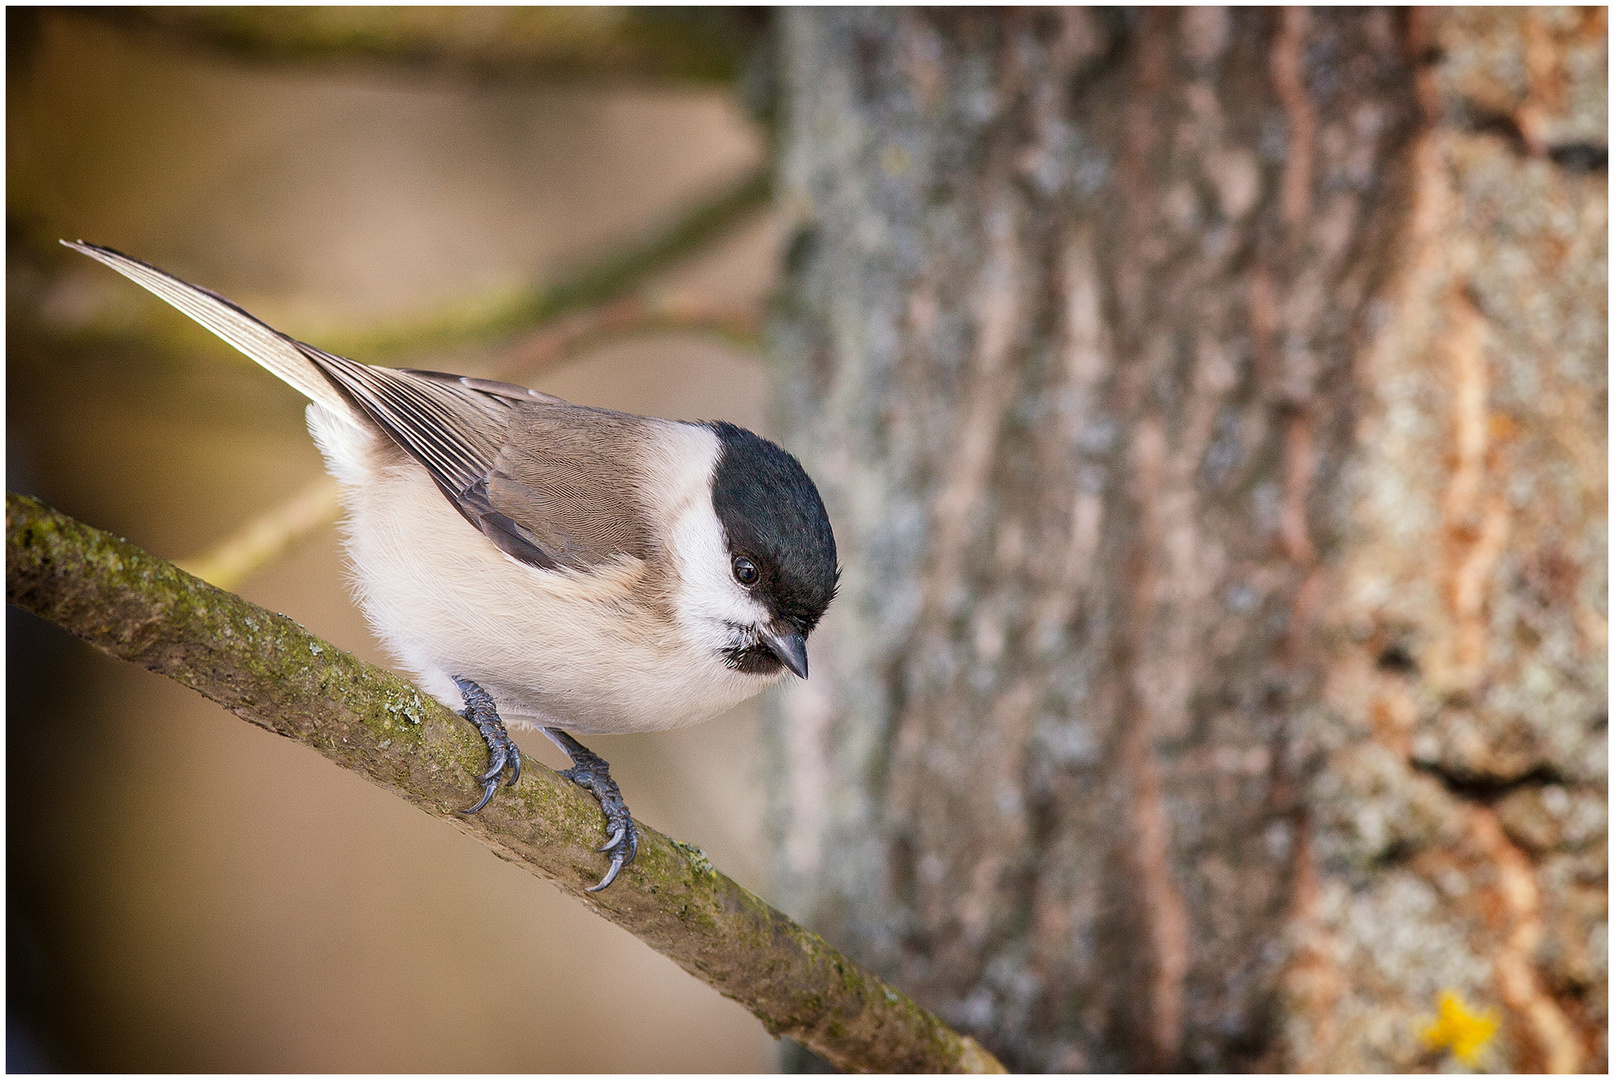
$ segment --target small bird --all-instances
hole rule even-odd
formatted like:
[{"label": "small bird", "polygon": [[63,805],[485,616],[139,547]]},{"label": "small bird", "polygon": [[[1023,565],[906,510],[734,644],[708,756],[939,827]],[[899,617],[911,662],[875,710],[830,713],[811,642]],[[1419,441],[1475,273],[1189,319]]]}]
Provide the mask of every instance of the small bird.
[{"label": "small bird", "polygon": [[582,406],[511,384],[436,372],[371,366],[324,352],[271,328],[225,298],[107,247],[63,240],[164,299],[308,397],[307,426],[343,493],[345,538],[359,603],[379,637],[420,686],[476,725],[491,756],[474,814],[487,805],[507,771],[509,786],[520,780],[521,756],[505,725],[540,728],[574,763],[562,774],[594,794],[605,815],[610,866],[592,892],[608,887],[637,853],[638,831],[606,763],[570,734],[643,732],[681,727],[710,718],[791,673],[808,677],[806,641],[835,594],[838,572],[833,532],[817,488],[793,455],[731,423],[671,421]]}]

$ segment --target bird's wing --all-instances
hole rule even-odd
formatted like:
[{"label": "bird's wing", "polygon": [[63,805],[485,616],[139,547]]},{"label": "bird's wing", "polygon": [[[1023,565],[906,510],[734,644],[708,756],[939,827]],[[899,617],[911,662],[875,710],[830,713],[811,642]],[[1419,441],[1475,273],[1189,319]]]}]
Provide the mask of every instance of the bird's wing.
[{"label": "bird's wing", "polygon": [[633,466],[621,439],[641,418],[571,405],[564,400],[506,383],[435,372],[370,366],[297,342],[297,346],[366,416],[424,467],[447,499],[499,548],[520,561],[542,568],[584,570],[626,555],[647,559],[651,542],[636,495]]},{"label": "bird's wing", "polygon": [[371,366],[331,354],[275,330],[225,298],[112,249],[87,243],[62,241],[130,278],[188,315],[314,401],[338,413],[368,420],[424,467],[450,503],[496,545],[516,559],[547,570],[562,567],[583,570],[624,556],[648,559],[653,539],[638,502],[631,456],[623,454],[623,438],[642,418],[570,405],[561,399],[507,383],[435,372]]},{"label": "bird's wing", "polygon": [[637,497],[633,463],[622,438],[646,422],[640,418],[572,405],[564,400],[508,384],[442,373],[372,367],[302,346],[378,426],[425,468],[450,502],[497,546],[516,559],[541,568],[586,570],[626,555],[643,559],[651,554],[651,537]]},{"label": "bird's wing", "polygon": [[661,547],[647,507],[647,467],[652,467],[655,425],[668,422],[574,405],[519,404],[513,413],[497,456],[481,490],[490,509],[513,522],[560,566],[582,571],[626,557],[651,562]]}]

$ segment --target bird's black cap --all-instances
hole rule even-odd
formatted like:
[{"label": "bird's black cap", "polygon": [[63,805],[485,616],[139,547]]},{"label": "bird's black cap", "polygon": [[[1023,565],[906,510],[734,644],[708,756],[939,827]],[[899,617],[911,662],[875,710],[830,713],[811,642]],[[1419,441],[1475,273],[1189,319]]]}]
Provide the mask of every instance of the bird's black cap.
[{"label": "bird's black cap", "polygon": [[835,595],[838,574],[835,543],[831,526],[818,490],[796,458],[777,445],[727,421],[708,424],[719,438],[721,449],[713,477],[712,494],[714,509],[725,530],[731,554],[752,560],[760,576],[753,589],[774,616],[805,636],[814,628]]}]

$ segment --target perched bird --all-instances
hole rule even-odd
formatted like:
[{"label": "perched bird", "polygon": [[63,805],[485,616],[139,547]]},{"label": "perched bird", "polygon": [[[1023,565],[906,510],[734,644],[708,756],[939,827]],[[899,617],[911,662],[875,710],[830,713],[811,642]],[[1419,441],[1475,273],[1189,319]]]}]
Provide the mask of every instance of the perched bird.
[{"label": "perched bird", "polygon": [[482,810],[507,772],[512,786],[520,777],[521,757],[505,726],[538,727],[573,760],[565,775],[597,796],[606,818],[611,865],[594,891],[607,887],[637,852],[638,832],[606,763],[570,734],[642,732],[691,725],[747,699],[788,672],[807,678],[806,640],[834,596],[838,574],[833,533],[818,490],[795,458],[771,442],[731,423],[670,421],[581,406],[510,384],[434,372],[375,367],[332,355],[274,330],[228,300],[107,247],[62,241],[130,278],[185,313],[308,397],[307,425],[344,494],[346,547],[354,567],[357,598],[377,635],[424,689],[474,723],[490,748],[483,794],[467,814]]}]

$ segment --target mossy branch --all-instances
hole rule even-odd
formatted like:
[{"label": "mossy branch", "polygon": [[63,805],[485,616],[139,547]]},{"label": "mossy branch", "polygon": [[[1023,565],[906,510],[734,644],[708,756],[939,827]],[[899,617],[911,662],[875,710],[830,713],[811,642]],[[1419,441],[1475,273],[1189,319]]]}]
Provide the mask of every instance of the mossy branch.
[{"label": "mossy branch", "polygon": [[791,1036],[840,1068],[859,1071],[1002,1072],[992,1055],[713,868],[701,851],[643,827],[638,859],[609,890],[585,894],[603,871],[598,806],[589,796],[532,760],[520,780],[474,818],[459,813],[475,793],[486,750],[470,725],[399,677],[357,659],[314,636],[295,622],[207,584],[123,540],[86,525],[25,496],[7,493],[7,601],[51,621],[112,656],[133,662],[189,686],[250,722],[304,744],[473,836],[505,859],[523,864],[750,1010],[772,1034]]}]

